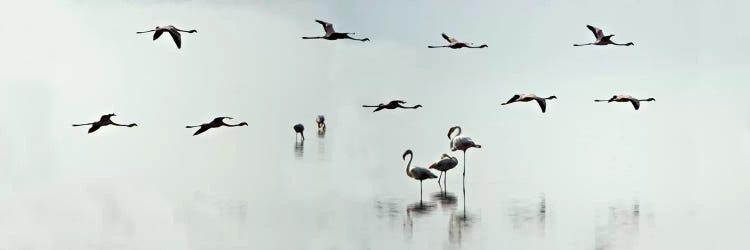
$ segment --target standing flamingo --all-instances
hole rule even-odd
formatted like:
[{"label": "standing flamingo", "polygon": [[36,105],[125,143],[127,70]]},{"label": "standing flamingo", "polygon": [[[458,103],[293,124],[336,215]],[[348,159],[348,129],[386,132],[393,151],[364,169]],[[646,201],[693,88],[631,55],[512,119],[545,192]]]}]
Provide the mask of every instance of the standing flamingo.
[{"label": "standing flamingo", "polygon": [[587,25],[587,28],[592,31],[595,36],[596,40],[596,41],[592,43],[580,44],[574,44],[573,46],[599,45],[607,45],[630,46],[635,44],[631,42],[624,44],[619,44],[612,41],[611,42],[611,37],[616,36],[613,34],[606,36],[603,35],[603,31],[600,29],[590,25]]},{"label": "standing flamingo", "polygon": [[179,29],[171,25],[167,25],[165,26],[157,26],[155,29],[146,31],[138,32],[136,33],[139,34],[153,32],[155,32],[153,36],[153,40],[155,40],[159,38],[165,31],[169,33],[173,39],[175,43],[179,50],[181,47],[181,36],[180,32],[195,33],[198,31],[196,30],[191,30],[187,31]]},{"label": "standing flamingo", "polygon": [[431,171],[425,168],[419,167],[414,167],[410,169],[413,158],[413,151],[409,149],[404,152],[401,159],[405,160],[406,156],[409,154],[410,158],[406,167],[406,172],[407,176],[420,181],[420,205],[422,201],[422,180],[436,178],[438,177],[431,172]]},{"label": "standing flamingo", "polygon": [[655,99],[653,98],[642,99],[638,99],[628,95],[614,95],[613,97],[608,100],[593,100],[596,102],[603,102],[605,101],[609,103],[612,102],[630,102],[636,110],[639,110],[640,104],[641,101],[645,101],[649,102],[651,101],[655,101]]},{"label": "standing flamingo", "polygon": [[71,126],[79,126],[92,125],[88,131],[88,133],[92,133],[96,131],[103,126],[111,125],[116,126],[118,126],[133,127],[138,125],[134,123],[127,125],[119,124],[112,121],[111,118],[112,117],[117,115],[113,114],[107,114],[101,116],[99,121],[90,123],[80,124],[74,124]]},{"label": "standing flamingo", "polygon": [[510,104],[516,102],[528,102],[534,100],[538,103],[542,111],[542,113],[545,113],[546,109],[546,100],[557,99],[557,97],[555,96],[550,96],[546,98],[539,97],[533,94],[516,94],[510,99],[506,102],[501,104],[501,105],[505,105]]},{"label": "standing flamingo", "polygon": [[[463,178],[465,183],[466,155],[465,157],[466,151],[470,148],[481,148],[481,145],[476,144],[469,136],[461,135],[462,131],[461,126],[454,126],[449,129],[448,133],[448,137],[451,141],[451,150],[454,151],[459,150],[463,151]],[[457,133],[453,138],[451,136],[456,129]]]},{"label": "standing flamingo", "polygon": [[372,111],[375,112],[379,111],[383,109],[394,109],[398,108],[407,109],[416,109],[422,107],[422,105],[416,105],[411,107],[407,107],[400,104],[406,104],[406,101],[400,100],[393,100],[386,104],[381,103],[377,105],[362,105],[362,107],[375,107],[376,109]]},{"label": "standing flamingo", "polygon": [[449,48],[453,49],[466,48],[486,48],[489,47],[485,44],[483,44],[479,46],[473,46],[472,47],[473,43],[460,42],[454,38],[450,37],[444,33],[441,33],[442,37],[450,43],[449,45],[439,46],[428,46],[428,48]]},{"label": "standing flamingo", "polygon": [[330,40],[347,39],[359,41],[370,41],[370,39],[368,38],[359,39],[353,38],[348,35],[352,35],[356,33],[344,33],[336,32],[334,29],[332,24],[324,21],[318,20],[314,20],[322,25],[323,25],[324,29],[326,33],[325,35],[316,37],[302,37],[302,39],[323,39]]},{"label": "standing flamingo", "polygon": [[244,126],[248,126],[248,123],[244,122],[238,123],[240,124],[232,125],[228,124],[223,121],[225,119],[234,119],[230,117],[218,117],[211,121],[211,122],[193,126],[186,126],[186,128],[191,128],[200,127],[193,135],[193,136],[198,135],[212,128],[216,128],[224,126],[229,127]]},{"label": "standing flamingo", "polygon": [[444,183],[446,187],[446,193],[447,191],[447,171],[454,168],[456,165],[457,167],[458,162],[457,158],[444,153],[441,158],[441,159],[434,163],[429,166],[428,169],[435,169],[441,172],[439,177],[438,178],[438,185],[440,181],[440,180],[443,175],[444,172],[446,177],[445,179],[444,177]]},{"label": "standing flamingo", "polygon": [[[294,135],[298,134],[302,135],[301,136],[302,141],[306,140],[305,139],[303,132],[304,130],[304,126],[301,124],[297,124],[293,126],[293,128],[296,134]],[[297,137],[294,139],[297,140]]]}]

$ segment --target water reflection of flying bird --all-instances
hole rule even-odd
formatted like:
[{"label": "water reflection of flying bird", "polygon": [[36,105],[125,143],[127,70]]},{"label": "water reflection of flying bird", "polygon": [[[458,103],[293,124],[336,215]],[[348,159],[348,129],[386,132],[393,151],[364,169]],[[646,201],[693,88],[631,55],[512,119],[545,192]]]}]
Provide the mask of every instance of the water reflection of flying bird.
[{"label": "water reflection of flying bird", "polygon": [[248,126],[247,122],[242,122],[238,124],[232,125],[228,124],[224,122],[224,119],[234,119],[230,117],[218,117],[211,121],[211,122],[193,126],[186,126],[186,128],[191,128],[200,127],[193,135],[193,136],[198,135],[212,128],[216,128],[224,126],[229,127],[244,126]]},{"label": "water reflection of flying bird", "polygon": [[116,116],[115,114],[108,114],[106,115],[101,115],[100,120],[95,122],[82,124],[74,124],[71,126],[82,126],[91,125],[90,130],[89,128],[88,133],[92,133],[96,131],[103,126],[114,125],[112,126],[116,126],[133,127],[138,125],[134,123],[126,125],[116,123],[111,120],[111,117]]},{"label": "water reflection of flying bird", "polygon": [[413,159],[413,154],[412,150],[408,149],[404,153],[401,158],[405,160],[406,156],[409,154],[410,158],[406,167],[406,174],[407,176],[420,181],[420,203],[422,200],[422,180],[436,178],[438,177],[431,172],[431,171],[425,168],[420,167],[416,167],[411,168],[411,164]]},{"label": "water reflection of flying bird", "polygon": [[301,37],[304,39],[323,39],[330,40],[347,39],[361,41],[368,41],[371,39],[367,38],[357,39],[349,36],[350,34],[352,35],[356,33],[344,33],[336,32],[334,29],[332,24],[324,21],[318,20],[314,20],[319,23],[323,26],[326,33],[322,36],[314,37]]},{"label": "water reflection of flying bird", "polygon": [[501,105],[505,105],[510,104],[516,102],[528,102],[533,100],[537,102],[540,107],[542,111],[542,113],[545,113],[546,109],[546,100],[557,99],[557,97],[555,96],[550,96],[546,98],[539,97],[533,94],[516,94],[510,99],[506,102],[501,104]]},{"label": "water reflection of flying bird", "polygon": [[153,32],[155,32],[153,37],[153,41],[159,38],[164,32],[168,32],[174,41],[179,50],[181,47],[181,36],[180,32],[194,33],[198,32],[196,30],[184,31],[186,30],[181,30],[171,25],[168,25],[164,26],[157,26],[155,29],[146,31],[138,32],[136,33],[139,34]]},{"label": "water reflection of flying bird", "polygon": [[406,103],[406,101],[400,100],[393,100],[386,104],[381,103],[377,105],[362,105],[362,107],[375,107],[376,109],[372,111],[375,112],[379,111],[383,109],[394,109],[398,108],[407,109],[416,109],[422,107],[422,105],[417,105],[410,107],[408,107],[401,105]]},{"label": "water reflection of flying bird", "polygon": [[573,46],[599,45],[609,45],[628,46],[635,45],[631,42],[624,44],[619,44],[612,41],[611,42],[611,37],[615,36],[613,34],[605,36],[603,35],[603,31],[600,29],[590,25],[587,25],[587,28],[595,35],[596,41],[592,43],[580,44],[574,44]]},{"label": "water reflection of flying bird", "polygon": [[457,207],[457,202],[458,200],[456,195],[452,193],[445,191],[445,193],[442,189],[440,192],[433,193],[432,198],[438,202],[442,209],[442,210],[447,211],[455,211]]},{"label": "water reflection of flying bird", "polygon": [[638,99],[628,95],[615,95],[610,98],[611,99],[605,100],[593,100],[596,102],[605,102],[605,101],[609,103],[614,102],[630,102],[633,106],[635,110],[639,110],[641,100],[642,101],[648,102],[656,100],[653,98],[642,99]]}]

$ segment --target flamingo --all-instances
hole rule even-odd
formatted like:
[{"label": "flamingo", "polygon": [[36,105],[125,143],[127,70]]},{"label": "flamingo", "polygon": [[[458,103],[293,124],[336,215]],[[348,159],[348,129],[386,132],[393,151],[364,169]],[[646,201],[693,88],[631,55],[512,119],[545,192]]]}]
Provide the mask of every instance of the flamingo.
[{"label": "flamingo", "polygon": [[146,31],[137,32],[137,34],[147,33],[151,32],[155,32],[153,36],[153,40],[155,40],[159,38],[165,31],[169,33],[173,39],[175,43],[179,50],[181,47],[181,36],[180,32],[195,33],[197,33],[197,30],[190,30],[188,31],[179,29],[171,25],[167,25],[165,26],[157,26],[155,29]]},{"label": "flamingo", "polygon": [[[304,126],[301,124],[297,124],[293,126],[294,132],[301,135],[302,141],[306,140],[305,139],[303,132],[304,130]],[[295,135],[296,137],[296,134]]]},{"label": "flamingo", "polygon": [[444,172],[446,176],[446,178],[444,178],[444,183],[446,187],[446,192],[447,190],[447,171],[452,169],[457,166],[458,162],[457,158],[444,153],[443,155],[442,153],[441,159],[434,163],[429,166],[428,169],[435,169],[441,172],[439,177],[438,178],[438,185],[443,174]]},{"label": "flamingo", "polygon": [[230,117],[217,117],[210,122],[199,125],[191,126],[186,126],[186,128],[191,128],[200,127],[193,135],[193,136],[198,135],[212,128],[218,128],[224,126],[229,127],[244,126],[248,126],[248,123],[244,122],[235,125],[231,125],[224,122],[224,119],[234,119]]},{"label": "flamingo", "polygon": [[302,37],[302,39],[323,39],[330,40],[347,39],[360,41],[364,42],[365,41],[370,41],[370,39],[368,38],[359,39],[353,38],[348,35],[352,35],[356,33],[344,33],[336,32],[333,27],[333,24],[324,21],[318,20],[314,20],[322,25],[323,25],[324,29],[326,33],[325,35],[316,37]]},{"label": "flamingo", "polygon": [[612,41],[611,42],[611,37],[616,36],[613,34],[606,36],[603,35],[603,31],[600,29],[590,25],[587,25],[587,28],[593,32],[597,40],[596,41],[592,43],[580,44],[574,44],[573,46],[599,45],[609,45],[628,46],[634,45],[634,43],[630,42],[629,42],[625,44],[619,44]]},{"label": "flamingo", "polygon": [[609,103],[612,102],[630,102],[636,110],[639,110],[641,100],[642,101],[647,101],[645,102],[655,101],[655,99],[653,98],[642,99],[638,99],[628,95],[614,95],[613,97],[608,100],[593,100],[596,102],[603,102],[605,101]]},{"label": "flamingo", "polygon": [[402,158],[404,161],[407,155],[411,156],[408,163],[406,166],[406,174],[407,176],[420,181],[420,204],[422,200],[422,180],[436,178],[438,177],[431,172],[431,171],[425,168],[420,167],[416,167],[411,168],[411,163],[413,159],[413,154],[412,150],[408,149],[403,153]]},{"label": "flamingo", "polygon": [[466,48],[486,48],[489,47],[485,44],[483,44],[479,46],[473,46],[472,47],[473,43],[460,42],[454,38],[450,37],[444,33],[441,33],[442,37],[450,43],[449,45],[439,46],[428,46],[428,48],[449,48],[453,49]]},{"label": "flamingo", "polygon": [[316,117],[316,122],[318,126],[318,129],[321,130],[325,131],[326,130],[325,117],[322,115],[318,115],[317,119]]},{"label": "flamingo", "polygon": [[375,112],[379,111],[383,109],[394,109],[398,108],[407,109],[416,109],[422,107],[422,105],[417,105],[410,107],[406,107],[400,104],[405,104],[406,102],[407,101],[399,100],[393,100],[386,104],[381,103],[377,105],[362,105],[362,107],[375,107],[376,109],[372,111]]},{"label": "flamingo", "polygon": [[546,98],[539,97],[533,94],[516,94],[510,99],[506,102],[501,104],[501,105],[505,105],[510,104],[516,102],[528,102],[534,100],[538,103],[542,111],[542,113],[545,113],[546,109],[546,100],[557,99],[557,97],[555,96],[550,96]]},{"label": "flamingo", "polygon": [[74,127],[79,126],[91,125],[90,130],[89,128],[88,133],[91,133],[96,131],[103,126],[114,125],[112,126],[116,126],[133,127],[138,125],[134,123],[126,125],[116,123],[111,120],[111,117],[116,116],[116,114],[107,114],[101,116],[99,121],[94,122],[90,123],[80,124],[73,124]]},{"label": "flamingo", "polygon": [[[476,144],[470,137],[461,134],[462,130],[460,126],[454,126],[449,129],[448,133],[448,137],[451,141],[451,151],[455,151],[459,150],[463,151],[463,168],[464,166],[463,174],[463,178],[465,182],[465,169],[466,155],[465,157],[466,151],[470,148],[481,148],[481,145]],[[451,136],[456,129],[457,133],[453,138]]]}]

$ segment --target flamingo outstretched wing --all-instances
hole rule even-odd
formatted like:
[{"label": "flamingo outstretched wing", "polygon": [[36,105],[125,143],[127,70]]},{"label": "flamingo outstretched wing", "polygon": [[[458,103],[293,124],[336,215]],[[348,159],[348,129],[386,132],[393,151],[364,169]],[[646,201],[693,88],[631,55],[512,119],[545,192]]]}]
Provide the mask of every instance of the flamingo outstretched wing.
[{"label": "flamingo outstretched wing", "polygon": [[543,113],[547,112],[546,111],[546,103],[545,99],[541,98],[537,98],[534,100],[536,100],[540,107]]},{"label": "flamingo outstretched wing", "polygon": [[179,50],[181,47],[181,34],[177,31],[173,29],[169,29],[168,31],[171,36],[173,39],[175,43]]},{"label": "flamingo outstretched wing", "polygon": [[157,30],[154,32],[153,39],[154,40],[158,39],[162,34],[164,31],[160,29],[158,30]]},{"label": "flamingo outstretched wing", "polygon": [[517,94],[515,95],[505,103],[511,103],[516,101],[521,97],[519,96],[521,95]]},{"label": "flamingo outstretched wing", "polygon": [[324,21],[318,20],[314,20],[322,25],[323,25],[324,29],[327,34],[331,34],[335,32],[332,24]]},{"label": "flamingo outstretched wing", "polygon": [[205,125],[201,125],[199,129],[199,130],[196,131],[193,135],[193,136],[198,135],[210,129],[210,127]]},{"label": "flamingo outstretched wing", "polygon": [[639,108],[640,104],[638,100],[634,98],[631,98],[629,99],[631,103],[635,109],[635,110],[639,110]]},{"label": "flamingo outstretched wing", "polygon": [[442,37],[450,43],[458,43],[458,41],[454,38],[450,37],[444,33],[441,33]]},{"label": "flamingo outstretched wing", "polygon": [[596,27],[589,25],[587,25],[587,28],[592,31],[592,32],[595,36],[597,40],[601,39],[603,36],[603,31],[600,29]]},{"label": "flamingo outstretched wing", "polygon": [[97,124],[93,124],[89,130],[88,129],[88,133],[92,133],[96,131],[100,128],[101,128],[101,126]]}]

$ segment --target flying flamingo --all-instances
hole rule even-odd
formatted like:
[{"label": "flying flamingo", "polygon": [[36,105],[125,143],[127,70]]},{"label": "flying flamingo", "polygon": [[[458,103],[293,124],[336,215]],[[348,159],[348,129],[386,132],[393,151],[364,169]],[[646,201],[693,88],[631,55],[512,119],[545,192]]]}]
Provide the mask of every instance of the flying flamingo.
[{"label": "flying flamingo", "polygon": [[510,99],[506,102],[501,104],[501,105],[505,105],[510,104],[516,102],[528,102],[534,100],[538,103],[542,111],[542,113],[545,113],[546,109],[546,100],[557,99],[557,97],[555,96],[550,96],[546,98],[539,97],[533,94],[516,94]]},{"label": "flying flamingo", "polygon": [[431,172],[431,171],[425,168],[419,167],[414,167],[410,169],[411,163],[413,159],[413,154],[412,150],[408,149],[404,153],[401,158],[405,160],[406,156],[409,155],[410,159],[406,167],[406,172],[407,176],[420,181],[420,204],[422,200],[422,180],[436,178],[438,177]]},{"label": "flying flamingo", "polygon": [[638,99],[628,95],[614,95],[613,97],[608,100],[593,100],[596,102],[603,102],[605,101],[609,103],[612,102],[630,102],[636,110],[639,110],[640,104],[641,101],[645,101],[649,102],[651,101],[655,101],[655,99],[653,98],[642,99]]},{"label": "flying flamingo", "polygon": [[323,39],[330,40],[347,39],[360,41],[364,42],[365,41],[370,41],[370,39],[368,38],[359,39],[353,38],[348,35],[352,35],[356,33],[344,33],[336,32],[334,29],[332,24],[324,21],[318,20],[314,20],[322,25],[323,25],[324,29],[326,33],[325,35],[316,37],[302,37],[302,39]]},{"label": "flying flamingo", "polygon": [[[305,139],[303,132],[304,130],[304,126],[301,124],[297,124],[293,126],[293,128],[296,134],[299,134],[300,134],[303,142]],[[295,138],[295,139],[296,140],[298,138]]]},{"label": "flying flamingo", "polygon": [[316,117],[316,122],[318,126],[318,129],[321,130],[325,131],[326,130],[325,117],[322,115],[318,115],[317,119]]},{"label": "flying flamingo", "polygon": [[597,40],[596,41],[592,43],[580,44],[574,44],[573,46],[599,45],[609,45],[628,46],[634,45],[635,44],[631,42],[624,44],[619,44],[612,41],[611,42],[611,37],[616,36],[613,34],[606,36],[603,35],[603,31],[600,29],[590,25],[587,25],[587,28],[593,32]]},{"label": "flying flamingo", "polygon": [[188,31],[179,29],[171,25],[167,25],[165,26],[157,26],[155,29],[146,31],[138,32],[136,33],[139,34],[153,32],[155,32],[153,36],[153,40],[155,40],[159,38],[165,31],[169,33],[173,39],[175,43],[179,50],[181,47],[181,36],[180,32],[195,33],[198,31],[196,30],[190,30]]},{"label": "flying flamingo", "polygon": [[198,135],[212,128],[218,128],[224,126],[229,127],[244,126],[248,126],[247,122],[242,122],[238,124],[234,125],[227,124],[222,120],[227,119],[234,119],[230,117],[218,117],[211,121],[211,122],[193,126],[186,126],[186,128],[191,128],[200,127],[193,135],[193,136]]},{"label": "flying flamingo", "polygon": [[407,109],[416,109],[422,107],[422,105],[416,105],[412,107],[407,107],[400,105],[406,103],[406,101],[400,100],[393,100],[386,104],[381,103],[377,105],[362,105],[362,107],[375,107],[376,109],[372,111],[375,112],[379,111],[383,109],[394,109],[398,108]]},{"label": "flying flamingo", "polygon": [[[470,148],[481,148],[481,145],[476,144],[470,137],[461,134],[462,130],[460,126],[454,126],[449,129],[448,133],[448,137],[451,141],[451,150],[454,151],[460,150],[463,151],[463,165],[464,169],[463,172],[463,178],[465,182],[465,169],[466,155],[465,157],[466,151]],[[456,129],[457,131],[456,135],[452,138],[451,136]]]},{"label": "flying flamingo", "polygon": [[444,183],[446,187],[446,192],[447,190],[447,171],[452,169],[457,166],[458,162],[457,158],[444,153],[443,155],[442,153],[441,159],[434,163],[429,166],[428,169],[435,169],[441,172],[439,177],[438,178],[438,185],[443,174],[444,172],[446,176],[446,178],[444,178]]},{"label": "flying flamingo", "polygon": [[450,48],[454,49],[465,48],[486,48],[489,47],[485,44],[483,44],[479,46],[473,46],[472,47],[473,43],[460,42],[454,38],[450,37],[444,33],[441,33],[442,37],[450,43],[449,45],[439,46],[428,46],[428,48]]},{"label": "flying flamingo", "polygon": [[80,124],[74,124],[71,126],[80,126],[91,125],[90,130],[89,128],[88,133],[91,133],[97,131],[100,127],[109,125],[118,126],[133,127],[138,125],[134,123],[128,125],[120,124],[116,123],[111,120],[111,117],[116,116],[115,114],[107,114],[101,116],[99,121],[90,123]]}]

